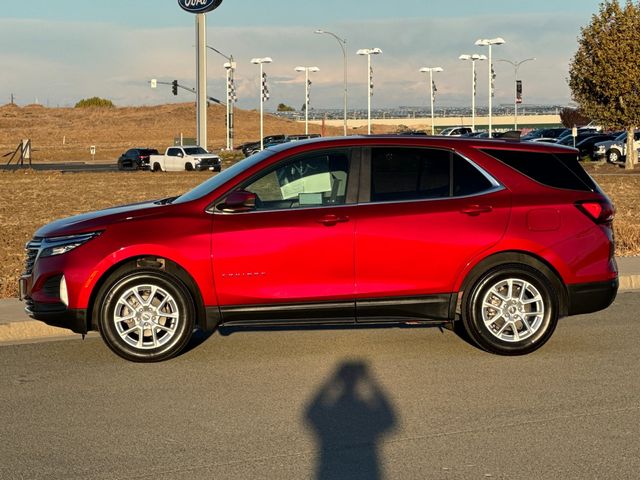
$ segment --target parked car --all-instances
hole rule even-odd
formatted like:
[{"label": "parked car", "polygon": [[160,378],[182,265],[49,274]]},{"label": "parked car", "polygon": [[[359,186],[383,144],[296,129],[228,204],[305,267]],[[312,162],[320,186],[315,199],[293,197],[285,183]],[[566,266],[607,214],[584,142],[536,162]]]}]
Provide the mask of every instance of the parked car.
[{"label": "parked car", "polygon": [[[627,131],[622,131],[614,140],[610,140],[594,144],[593,149],[593,155],[594,159],[606,158],[607,162],[614,163],[624,161],[626,157],[626,149]],[[640,147],[640,130],[634,133],[634,147],[636,148]]]},{"label": "parked car", "polygon": [[438,134],[441,136],[460,136],[467,135],[473,132],[472,128],[468,127],[449,127],[444,129]]},{"label": "parked car", "polygon": [[133,148],[128,150],[120,156],[117,162],[117,166],[118,170],[146,170],[150,169],[149,162],[150,155],[157,155],[158,153],[157,149],[145,148]]},{"label": "parked car", "polygon": [[[247,157],[260,150],[261,143],[259,139],[258,141],[247,142],[236,147],[237,150],[241,150],[246,157]],[[267,144],[275,142],[280,142],[285,140],[285,134],[279,134],[277,135],[271,135],[263,137],[263,144]]]},{"label": "parked car", "polygon": [[97,329],[114,353],[133,361],[159,361],[178,354],[187,344],[195,327],[208,330],[221,326],[360,325],[397,323],[460,324],[478,347],[500,355],[524,355],[541,347],[550,338],[560,317],[598,311],[609,306],[619,288],[612,233],[613,206],[597,184],[579,165],[575,148],[512,141],[388,135],[338,138],[280,144],[242,161],[179,197],[129,205],[59,220],[37,230],[27,246],[26,270],[20,279],[20,296],[32,318],[81,333]]},{"label": "parked car", "polygon": [[[297,134],[293,135],[286,135],[281,138],[272,139],[264,142],[263,144],[265,148],[284,143],[303,140],[315,138],[319,138],[321,134]],[[259,142],[253,150],[247,149],[247,156],[249,156],[259,152],[261,150]]]},{"label": "parked car", "polygon": [[[584,157],[589,156],[593,153],[593,148],[595,144],[601,142],[615,139],[615,136],[611,134],[597,134],[585,138],[576,143],[576,148],[578,149],[580,158]],[[595,160],[593,156],[591,160]]]},{"label": "parked car", "polygon": [[579,133],[575,138],[571,135],[565,136],[557,140],[555,143],[559,145],[570,146],[570,147],[577,146],[580,142],[584,140],[595,136],[599,136],[598,132],[592,131],[594,132],[587,132]]},{"label": "parked car", "polygon": [[[572,129],[566,129],[566,131],[556,138],[556,143],[563,145],[573,145],[573,133]],[[577,137],[582,135],[584,139],[588,133],[594,135],[599,133],[599,130],[595,127],[583,127],[576,129]]]},{"label": "parked car", "polygon": [[152,155],[150,158],[151,169],[153,172],[164,171],[188,171],[201,170],[221,171],[221,159],[218,155],[210,153],[204,148],[197,146],[176,146],[167,148],[165,155]]},{"label": "parked car", "polygon": [[570,130],[562,126],[557,128],[547,128],[534,130],[525,135],[520,139],[523,141],[553,141]]}]

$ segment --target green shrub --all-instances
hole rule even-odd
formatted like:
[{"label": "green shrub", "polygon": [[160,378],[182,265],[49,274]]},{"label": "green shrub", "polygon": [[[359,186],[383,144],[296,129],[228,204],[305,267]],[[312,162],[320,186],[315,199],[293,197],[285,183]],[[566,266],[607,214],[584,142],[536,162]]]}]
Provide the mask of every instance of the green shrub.
[{"label": "green shrub", "polygon": [[91,97],[93,98],[83,99],[76,103],[75,108],[99,107],[104,108],[113,108],[114,106],[113,102],[110,100],[97,97]]}]

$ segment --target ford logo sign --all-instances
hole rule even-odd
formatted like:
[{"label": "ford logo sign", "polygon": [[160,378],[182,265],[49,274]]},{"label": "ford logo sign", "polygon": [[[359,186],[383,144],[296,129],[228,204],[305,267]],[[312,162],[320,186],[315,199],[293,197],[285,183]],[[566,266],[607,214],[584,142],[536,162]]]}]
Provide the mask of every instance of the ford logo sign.
[{"label": "ford logo sign", "polygon": [[184,10],[191,13],[197,14],[206,13],[211,11],[219,7],[223,0],[178,0],[179,6]]}]

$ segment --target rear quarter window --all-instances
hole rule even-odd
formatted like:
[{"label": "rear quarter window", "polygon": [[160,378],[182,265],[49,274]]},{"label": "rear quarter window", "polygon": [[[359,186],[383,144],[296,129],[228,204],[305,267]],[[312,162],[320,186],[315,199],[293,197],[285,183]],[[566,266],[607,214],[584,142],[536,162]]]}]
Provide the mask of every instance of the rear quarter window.
[{"label": "rear quarter window", "polygon": [[598,187],[591,177],[586,173],[579,163],[577,153],[558,153],[536,152],[516,150],[484,149],[482,151],[537,182],[550,187],[583,191],[597,191]]}]

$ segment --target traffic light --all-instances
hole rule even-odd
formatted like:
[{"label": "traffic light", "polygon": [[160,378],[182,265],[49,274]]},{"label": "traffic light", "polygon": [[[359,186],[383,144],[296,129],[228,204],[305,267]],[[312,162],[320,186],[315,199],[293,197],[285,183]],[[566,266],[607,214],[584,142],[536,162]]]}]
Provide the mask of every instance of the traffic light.
[{"label": "traffic light", "polygon": [[173,80],[172,85],[172,91],[173,95],[178,95],[178,82],[177,80]]}]

